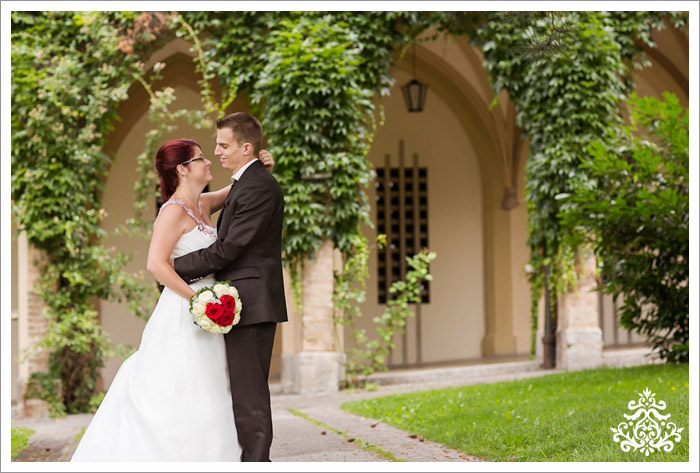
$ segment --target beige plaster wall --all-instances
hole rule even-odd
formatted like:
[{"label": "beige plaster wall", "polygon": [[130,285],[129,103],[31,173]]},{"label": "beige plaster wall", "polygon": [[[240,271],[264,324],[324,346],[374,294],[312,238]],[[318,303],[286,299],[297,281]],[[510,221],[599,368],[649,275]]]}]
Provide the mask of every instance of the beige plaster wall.
[{"label": "beige plaster wall", "polygon": [[678,98],[681,105],[687,108],[689,101],[689,56],[688,27],[681,31],[668,27],[662,30],[654,30],[652,37],[656,44],[655,48],[645,48],[645,53],[652,65],[635,72],[635,92],[641,96],[651,96],[662,99],[665,91],[674,93]]},{"label": "beige plaster wall", "polygon": [[[484,330],[482,212],[480,174],[472,143],[442,98],[429,91],[425,112],[409,114],[406,110],[399,86],[412,78],[399,70],[395,75],[397,82],[388,98],[384,99],[386,114],[386,124],[378,129],[368,157],[375,167],[383,167],[385,154],[390,154],[392,166],[398,166],[399,139],[404,139],[406,164],[411,163],[413,153],[418,153],[420,167],[428,167],[428,237],[430,249],[437,253],[437,258],[432,264],[431,303],[422,305],[423,362],[437,362],[480,357],[480,341]],[[371,334],[376,333],[371,319],[381,314],[385,306],[377,303],[377,253],[375,249],[370,256],[367,302],[361,306],[363,314],[359,324]],[[407,325],[408,351],[408,364],[416,361],[416,337],[415,318],[410,318]],[[397,345],[392,358],[393,363],[402,363],[402,338],[397,336]],[[375,190],[371,185],[368,194],[372,206],[371,217],[376,221]],[[376,229],[365,228],[365,234],[372,243],[376,236]]]},{"label": "beige plaster wall", "polygon": [[512,302],[513,334],[515,345],[515,353],[519,355],[530,353],[531,338],[530,333],[530,285],[525,274],[525,266],[529,259],[530,255],[527,243],[527,212],[525,196],[524,167],[525,159],[523,159],[518,181],[519,197],[518,195],[519,204],[510,210],[511,232],[511,268]]},{"label": "beige plaster wall", "polygon": [[640,96],[652,96],[657,98],[663,100],[663,93],[666,91],[673,93],[677,96],[681,105],[687,108],[688,104],[688,98],[687,91],[682,89],[668,72],[662,68],[653,66],[635,74],[635,92]]}]

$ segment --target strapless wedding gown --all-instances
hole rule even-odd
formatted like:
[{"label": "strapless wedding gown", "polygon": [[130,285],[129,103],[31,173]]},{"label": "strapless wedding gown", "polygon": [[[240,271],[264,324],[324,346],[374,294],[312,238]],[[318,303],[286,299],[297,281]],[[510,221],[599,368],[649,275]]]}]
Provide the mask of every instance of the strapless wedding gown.
[{"label": "strapless wedding gown", "polygon": [[[70,461],[240,461],[242,451],[238,443],[234,418],[223,335],[209,333],[195,325],[189,312],[189,301],[166,287],[160,297],[156,307],[144,329],[139,349],[122,364],[102,403],[88,427]],[[171,256],[177,257],[210,245],[216,238],[215,230],[198,220],[198,226],[180,237]],[[209,276],[189,285],[195,290],[213,283],[213,277]]]}]

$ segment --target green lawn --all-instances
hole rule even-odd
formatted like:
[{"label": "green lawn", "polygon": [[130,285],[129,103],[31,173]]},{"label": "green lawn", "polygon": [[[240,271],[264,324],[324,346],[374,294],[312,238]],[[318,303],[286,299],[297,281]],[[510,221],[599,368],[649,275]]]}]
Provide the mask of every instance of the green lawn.
[{"label": "green lawn", "polygon": [[[362,416],[381,420],[400,429],[420,435],[471,455],[477,455],[492,461],[689,461],[688,432],[689,390],[689,369],[686,365],[651,365],[629,368],[607,368],[549,375],[528,379],[395,395],[343,404],[344,409]],[[656,395],[654,399],[666,401],[666,409],[660,414],[672,414],[668,420],[683,428],[680,439],[671,452],[657,451],[646,456],[639,451],[622,452],[619,443],[614,443],[611,428],[626,420],[622,415],[634,413],[627,408],[629,401],[638,401],[640,393],[647,387]]]},{"label": "green lawn", "polygon": [[11,458],[14,459],[27,447],[30,436],[36,432],[30,429],[18,427],[13,426],[11,430]]}]

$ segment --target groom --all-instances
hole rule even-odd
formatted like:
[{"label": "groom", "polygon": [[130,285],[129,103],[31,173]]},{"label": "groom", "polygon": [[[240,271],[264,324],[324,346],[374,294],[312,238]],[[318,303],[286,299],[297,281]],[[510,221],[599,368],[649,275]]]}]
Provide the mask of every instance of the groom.
[{"label": "groom", "polygon": [[256,157],[262,146],[262,128],[259,121],[250,114],[239,112],[218,119],[215,155],[219,157],[222,166],[233,173],[233,183],[217,221],[218,239],[211,246],[174,259],[174,270],[188,283],[214,272],[217,281],[228,280],[238,289],[242,305],[241,320],[224,337],[225,341],[234,414],[239,442],[242,448],[242,461],[269,461],[269,452],[272,439],[272,426],[268,378],[276,324],[287,321],[281,258],[281,240],[284,208],[282,191],[276,180]]}]

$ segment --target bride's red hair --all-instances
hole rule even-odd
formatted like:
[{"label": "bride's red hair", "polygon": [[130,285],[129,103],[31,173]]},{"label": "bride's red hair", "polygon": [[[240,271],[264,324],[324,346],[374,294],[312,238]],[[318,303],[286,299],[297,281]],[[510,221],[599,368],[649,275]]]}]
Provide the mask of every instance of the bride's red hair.
[{"label": "bride's red hair", "polygon": [[155,157],[155,165],[160,181],[160,186],[162,201],[166,203],[175,191],[179,183],[179,175],[177,171],[177,166],[193,158],[196,146],[202,149],[196,141],[189,139],[179,139],[169,141],[163,144],[158,150]]}]

